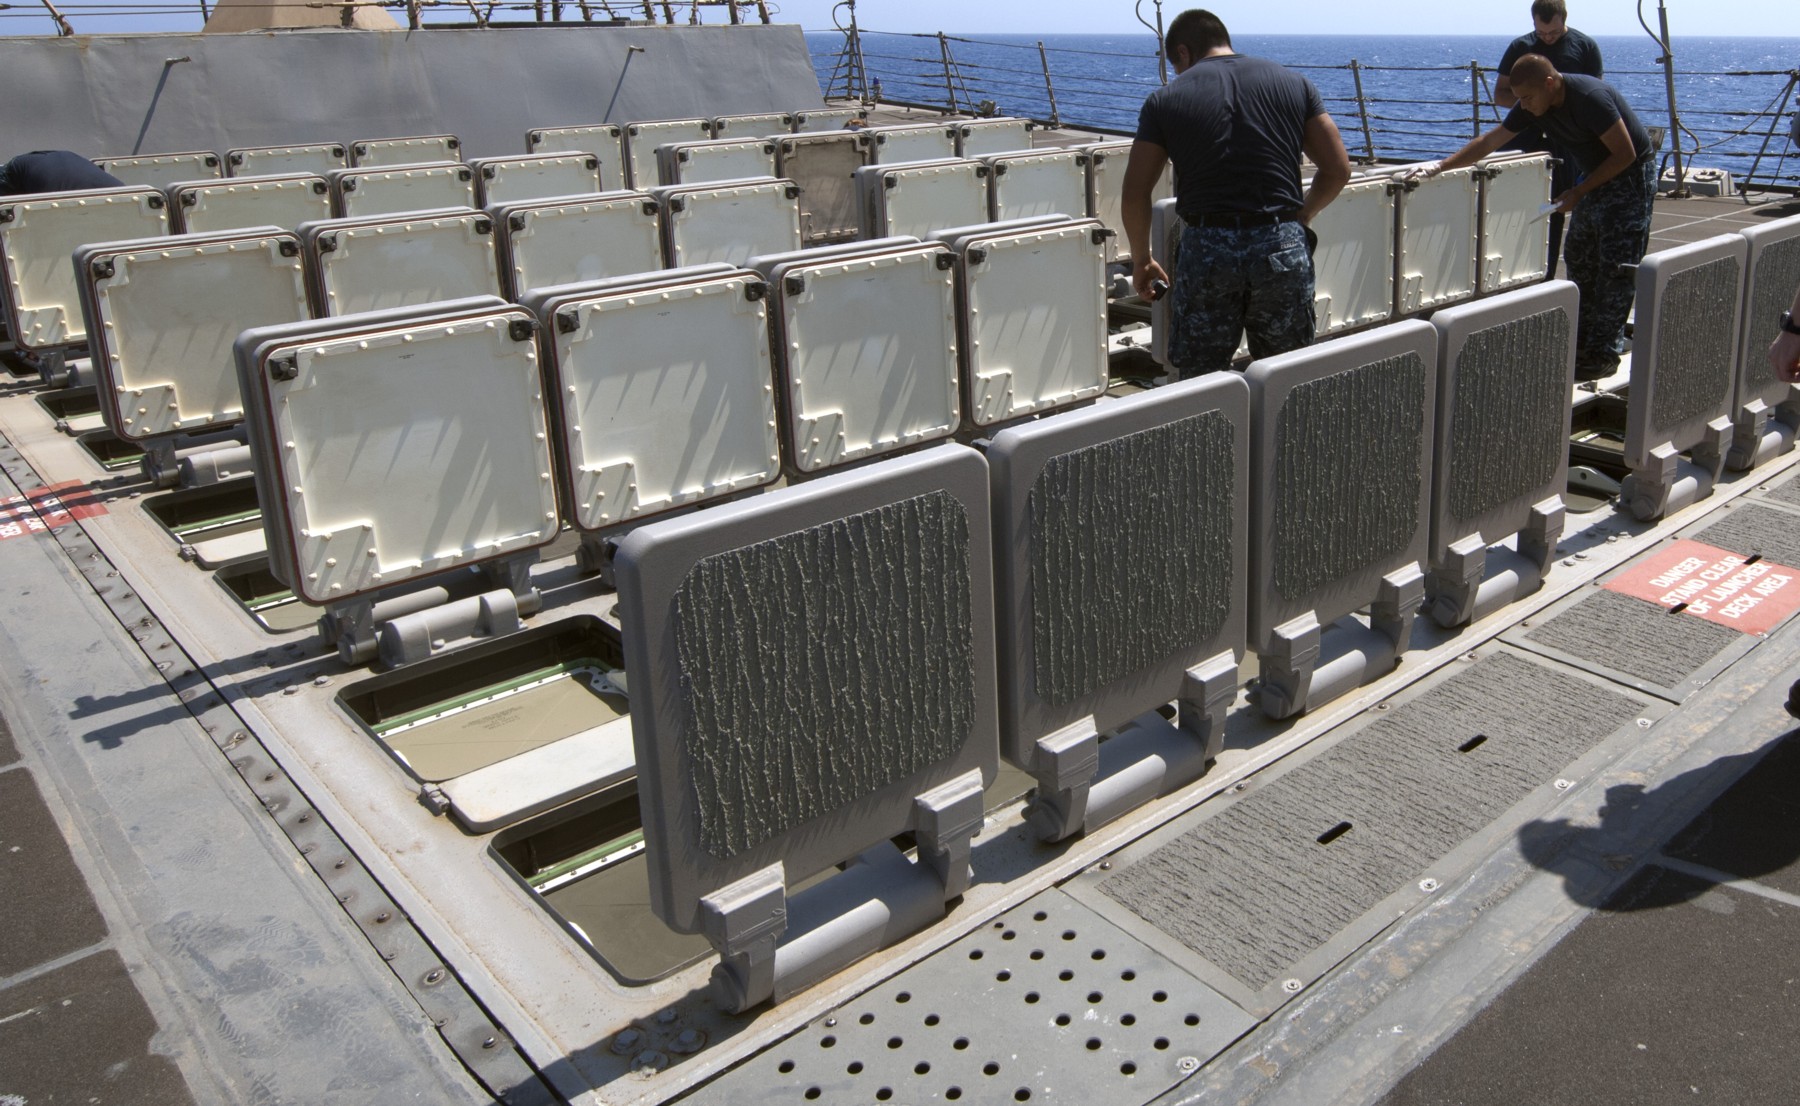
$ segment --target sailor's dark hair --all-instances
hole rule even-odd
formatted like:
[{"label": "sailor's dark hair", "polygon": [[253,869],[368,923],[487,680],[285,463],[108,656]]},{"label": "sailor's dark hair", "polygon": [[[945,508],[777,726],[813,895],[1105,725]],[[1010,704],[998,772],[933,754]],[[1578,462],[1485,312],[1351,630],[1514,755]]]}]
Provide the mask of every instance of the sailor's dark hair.
[{"label": "sailor's dark hair", "polygon": [[1519,57],[1514,63],[1509,76],[1510,83],[1515,89],[1524,86],[1534,86],[1554,76],[1559,75],[1552,62],[1545,56],[1534,53],[1529,53]]},{"label": "sailor's dark hair", "polygon": [[1219,17],[1204,9],[1190,9],[1178,14],[1165,31],[1164,40],[1165,56],[1171,56],[1177,46],[1186,46],[1192,59],[1198,59],[1214,48],[1231,46],[1229,32]]},{"label": "sailor's dark hair", "polygon": [[1567,19],[1567,9],[1565,0],[1533,0],[1531,7],[1532,15],[1537,19],[1547,23],[1559,17]]}]

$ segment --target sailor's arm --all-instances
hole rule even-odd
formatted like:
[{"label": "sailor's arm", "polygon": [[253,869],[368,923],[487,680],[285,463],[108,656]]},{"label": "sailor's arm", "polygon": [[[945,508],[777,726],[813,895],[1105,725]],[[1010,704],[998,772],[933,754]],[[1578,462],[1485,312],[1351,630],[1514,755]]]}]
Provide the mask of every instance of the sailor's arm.
[{"label": "sailor's arm", "polygon": [[1497,108],[1510,109],[1518,104],[1518,97],[1511,87],[1509,75],[1501,74],[1497,78],[1494,88],[1493,102]]},{"label": "sailor's arm", "polygon": [[1298,218],[1303,225],[1309,225],[1318,214],[1335,199],[1349,181],[1351,173],[1350,160],[1334,121],[1329,114],[1323,112],[1307,120],[1303,133],[1303,150],[1315,167],[1315,172],[1306,193]]},{"label": "sailor's arm", "polygon": [[1623,118],[1615,120],[1610,128],[1600,136],[1608,151],[1608,157],[1571,189],[1556,198],[1559,210],[1569,212],[1581,198],[1619,175],[1636,162],[1638,155]]},{"label": "sailor's arm", "polygon": [[1133,262],[1133,286],[1138,295],[1149,299],[1151,283],[1158,280],[1168,281],[1168,275],[1152,257],[1150,247],[1151,207],[1154,190],[1167,162],[1167,150],[1156,144],[1138,138],[1131,147],[1121,189],[1122,219]]},{"label": "sailor's arm", "polygon": [[1426,169],[1423,176],[1434,176],[1442,172],[1472,165],[1500,149],[1506,143],[1516,137],[1517,133],[1500,124],[1476,138],[1448,158]]}]

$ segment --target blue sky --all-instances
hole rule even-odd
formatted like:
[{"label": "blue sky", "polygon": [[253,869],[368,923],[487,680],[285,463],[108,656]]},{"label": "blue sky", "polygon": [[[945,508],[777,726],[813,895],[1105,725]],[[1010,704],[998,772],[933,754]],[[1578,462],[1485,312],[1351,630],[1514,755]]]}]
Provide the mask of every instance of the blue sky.
[{"label": "blue sky", "polygon": [[[1473,3],[1461,0],[1212,0],[1210,5],[1236,33],[1512,35],[1529,29],[1529,0]],[[1140,30],[1130,0],[858,0],[858,18],[865,27],[883,31],[912,32],[941,30],[956,33],[1133,33]],[[1675,35],[1800,36],[1800,1],[1787,0],[1666,0]],[[180,31],[199,28],[199,0],[62,0],[61,6],[79,32],[96,33],[151,30]],[[1637,0],[1571,0],[1571,24],[1595,35],[1641,35],[1636,19]],[[771,0],[781,22],[796,22],[809,29],[830,29],[832,0]],[[54,29],[34,0],[16,0],[0,21],[3,34],[49,34]],[[1655,24],[1656,0],[1642,0],[1646,18]],[[1165,7],[1170,17],[1186,5],[1176,0]],[[722,22],[722,12],[709,12],[707,22]],[[1146,16],[1154,10],[1151,0],[1142,0]],[[151,11],[182,13],[162,15],[127,15]]]}]

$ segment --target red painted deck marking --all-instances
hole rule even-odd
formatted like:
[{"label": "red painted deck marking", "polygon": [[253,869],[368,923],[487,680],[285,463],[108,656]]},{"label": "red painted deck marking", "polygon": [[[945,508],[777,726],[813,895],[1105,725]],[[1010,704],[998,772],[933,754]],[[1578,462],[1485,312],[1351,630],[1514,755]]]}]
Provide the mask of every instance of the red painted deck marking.
[{"label": "red painted deck marking", "polygon": [[1753,635],[1764,635],[1800,609],[1800,570],[1761,559],[1749,564],[1750,557],[1683,538],[1668,544],[1604,584],[1605,588]]},{"label": "red painted deck marking", "polygon": [[97,497],[96,492],[83,481],[73,480],[31,490],[22,495],[0,499],[0,540],[47,532],[75,520],[106,514],[108,508]]}]

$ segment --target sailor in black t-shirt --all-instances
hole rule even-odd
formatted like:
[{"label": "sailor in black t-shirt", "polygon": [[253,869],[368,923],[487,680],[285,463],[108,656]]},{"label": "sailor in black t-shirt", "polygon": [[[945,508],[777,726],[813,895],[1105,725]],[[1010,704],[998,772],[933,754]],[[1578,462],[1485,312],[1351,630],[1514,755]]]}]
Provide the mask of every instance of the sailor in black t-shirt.
[{"label": "sailor in black t-shirt", "polygon": [[[1195,9],[1177,15],[1164,36],[1164,52],[1178,76],[1145,99],[1122,185],[1123,220],[1134,263],[1133,284],[1140,295],[1154,299],[1153,286],[1169,278],[1150,253],[1151,195],[1167,161],[1175,165],[1176,207],[1184,223],[1173,285],[1169,362],[1183,379],[1228,368],[1241,338],[1247,338],[1252,356],[1262,358],[1310,344],[1315,332],[1314,281],[1307,226],[1349,181],[1349,160],[1336,127],[1311,82],[1272,62],[1235,54],[1225,27],[1211,12]],[[1302,151],[1318,166],[1309,188],[1301,188],[1300,166]]]},{"label": "sailor in black t-shirt", "polygon": [[[1567,26],[1567,11],[1564,0],[1534,0],[1531,9],[1535,30],[1516,39],[1508,45],[1497,67],[1498,76],[1494,91],[1494,104],[1501,109],[1511,109],[1519,99],[1511,86],[1512,69],[1519,58],[1527,54],[1541,55],[1561,74],[1604,77],[1604,69],[1600,49],[1591,37]],[[1546,141],[1534,134],[1522,134],[1505,148],[1530,152],[1547,151],[1558,160],[1552,170],[1552,194],[1561,194],[1575,182],[1575,167],[1567,152],[1553,147]],[[1563,233],[1564,215],[1558,211],[1550,216],[1548,273],[1555,276]]]},{"label": "sailor in black t-shirt", "polygon": [[35,151],[17,156],[0,166],[0,195],[11,195],[82,190],[121,186],[122,182],[99,168],[90,160],[69,150]]},{"label": "sailor in black t-shirt", "polygon": [[1542,56],[1526,55],[1514,65],[1512,84],[1520,99],[1503,122],[1440,164],[1407,171],[1426,176],[1475,163],[1517,135],[1535,130],[1573,157],[1580,175],[1576,184],[1555,196],[1556,210],[1572,214],[1564,252],[1567,276],[1581,292],[1577,340],[1577,378],[1590,380],[1605,377],[1617,368],[1636,280],[1629,267],[1640,261],[1648,245],[1651,209],[1657,189],[1656,162],[1647,133],[1622,95],[1605,81],[1584,76],[1559,74]]}]

